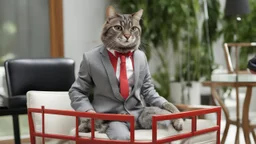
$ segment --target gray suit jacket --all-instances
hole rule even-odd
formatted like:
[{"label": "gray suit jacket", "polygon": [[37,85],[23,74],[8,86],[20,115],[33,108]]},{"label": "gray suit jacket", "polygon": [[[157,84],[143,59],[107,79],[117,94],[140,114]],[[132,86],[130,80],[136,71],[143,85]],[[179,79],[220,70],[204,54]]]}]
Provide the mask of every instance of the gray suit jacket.
[{"label": "gray suit jacket", "polygon": [[[156,92],[152,83],[148,65],[147,60],[145,54],[141,51],[137,49],[134,53],[134,79],[135,77],[134,86],[129,97],[125,100],[121,95],[119,91],[118,81],[115,74],[114,70],[108,55],[107,49],[103,46],[99,46],[88,52],[84,53],[82,62],[81,62],[78,76],[76,80],[73,84],[69,91],[69,95],[71,100],[71,105],[75,111],[86,111],[92,109],[99,113],[129,113],[135,116],[135,120],[144,106],[143,101],[150,105],[155,106],[162,107],[162,104],[167,101]],[[93,93],[94,99],[91,103],[88,98],[91,88],[93,88]]]}]

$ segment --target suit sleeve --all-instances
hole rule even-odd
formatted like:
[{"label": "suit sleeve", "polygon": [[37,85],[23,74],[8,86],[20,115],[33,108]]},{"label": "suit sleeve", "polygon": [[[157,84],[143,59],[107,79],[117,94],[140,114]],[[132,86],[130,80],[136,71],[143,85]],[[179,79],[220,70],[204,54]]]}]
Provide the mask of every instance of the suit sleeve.
[{"label": "suit sleeve", "polygon": [[89,99],[90,90],[93,85],[93,82],[90,73],[90,67],[89,63],[85,54],[84,53],[82,62],[81,62],[79,71],[78,76],[76,80],[73,84],[69,90],[69,94],[71,102],[71,105],[74,110],[83,112],[86,111],[90,110],[94,110],[93,107],[90,102]]},{"label": "suit sleeve", "polygon": [[167,100],[158,94],[158,91],[157,93],[153,84],[152,85],[152,80],[148,65],[148,63],[145,55],[144,54],[145,60],[145,66],[144,71],[146,74],[144,78],[141,90],[141,94],[144,98],[145,102],[151,106],[155,106],[159,107],[163,108],[162,107],[165,102],[169,102]]}]

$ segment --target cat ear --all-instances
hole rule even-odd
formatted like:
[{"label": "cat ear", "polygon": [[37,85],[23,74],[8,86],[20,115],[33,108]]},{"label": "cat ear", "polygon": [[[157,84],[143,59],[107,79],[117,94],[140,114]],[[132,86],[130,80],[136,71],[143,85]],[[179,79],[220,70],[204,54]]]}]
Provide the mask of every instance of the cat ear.
[{"label": "cat ear", "polygon": [[116,12],[114,8],[111,6],[109,6],[106,11],[106,14],[107,18],[112,18],[116,16]]},{"label": "cat ear", "polygon": [[139,11],[131,15],[134,17],[134,18],[140,20],[143,14],[143,9],[140,9]]}]

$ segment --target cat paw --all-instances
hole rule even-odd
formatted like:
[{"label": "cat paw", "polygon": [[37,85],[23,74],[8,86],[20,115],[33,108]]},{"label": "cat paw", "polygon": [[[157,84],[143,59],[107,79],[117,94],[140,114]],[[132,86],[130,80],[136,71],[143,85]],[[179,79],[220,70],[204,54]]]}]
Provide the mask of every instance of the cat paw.
[{"label": "cat paw", "polygon": [[90,132],[90,128],[87,127],[87,125],[82,123],[82,124],[79,125],[78,130],[80,132],[86,132],[84,133]]},{"label": "cat paw", "polygon": [[107,124],[102,124],[100,129],[97,131],[100,133],[106,133],[107,130],[109,125]]},{"label": "cat paw", "polygon": [[181,119],[177,119],[173,120],[172,124],[175,130],[179,131],[183,130],[184,124],[184,123],[183,119],[179,118]]},{"label": "cat paw", "polygon": [[122,113],[119,114],[121,115],[128,115],[130,114],[126,112],[122,112]]}]

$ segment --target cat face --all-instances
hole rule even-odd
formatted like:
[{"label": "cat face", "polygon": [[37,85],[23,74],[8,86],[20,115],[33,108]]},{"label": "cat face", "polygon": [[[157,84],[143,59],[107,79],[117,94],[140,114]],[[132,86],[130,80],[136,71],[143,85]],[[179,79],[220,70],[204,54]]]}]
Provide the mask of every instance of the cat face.
[{"label": "cat face", "polygon": [[119,14],[115,12],[114,8],[110,6],[109,8],[108,6],[106,13],[107,19],[104,25],[103,30],[101,36],[102,41],[105,46],[106,47],[117,51],[123,53],[125,53],[129,51],[134,50],[138,48],[140,44],[141,28],[139,22],[141,18],[143,11],[144,10],[139,10],[139,11],[133,14]]}]

